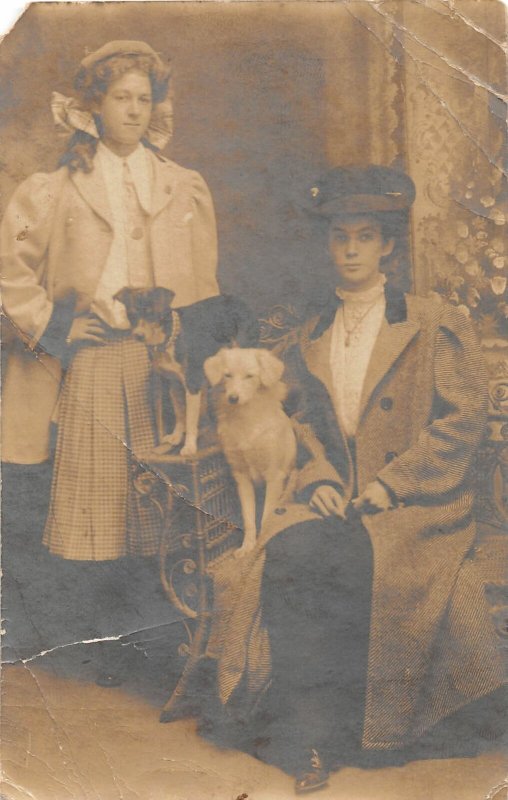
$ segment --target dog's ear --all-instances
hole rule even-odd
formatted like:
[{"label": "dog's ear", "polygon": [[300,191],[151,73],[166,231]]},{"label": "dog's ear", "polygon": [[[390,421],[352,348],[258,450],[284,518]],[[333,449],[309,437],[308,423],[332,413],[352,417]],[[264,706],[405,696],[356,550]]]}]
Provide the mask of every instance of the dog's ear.
[{"label": "dog's ear", "polygon": [[219,352],[205,360],[204,365],[204,371],[207,379],[212,386],[218,385],[223,378],[225,365],[222,351]]},{"label": "dog's ear", "polygon": [[268,350],[262,349],[256,350],[256,355],[260,368],[260,379],[263,386],[268,387],[275,385],[279,381],[281,380],[284,370],[284,366],[283,362]]},{"label": "dog's ear", "polygon": [[122,303],[125,307],[127,312],[134,310],[135,303],[134,294],[132,288],[128,287],[124,287],[116,293],[112,298]]},{"label": "dog's ear", "polygon": [[173,291],[164,287],[156,287],[151,292],[151,297],[153,301],[153,311],[158,314],[163,314],[168,311],[174,298],[175,294]]}]

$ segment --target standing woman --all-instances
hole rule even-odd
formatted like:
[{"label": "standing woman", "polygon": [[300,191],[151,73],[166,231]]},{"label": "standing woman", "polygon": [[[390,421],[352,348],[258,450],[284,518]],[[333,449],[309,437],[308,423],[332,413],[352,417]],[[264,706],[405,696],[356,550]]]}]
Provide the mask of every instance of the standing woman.
[{"label": "standing woman", "polygon": [[[218,294],[216,229],[212,200],[201,176],[164,158],[160,152],[171,136],[171,107],[166,101],[170,72],[157,53],[143,41],[113,41],[83,59],[75,80],[76,99],[53,93],[52,111],[59,128],[73,135],[56,171],[49,174],[37,173],[21,183],[10,202],[1,228],[3,310],[16,333],[4,381],[4,459],[16,463],[39,463],[48,458],[50,424],[58,404],[58,436],[50,507],[43,540],[52,555],[87,563],[96,586],[97,604],[111,606],[112,596],[120,607],[128,587],[111,589],[119,573],[117,561],[154,555],[158,548],[158,525],[154,512],[140,505],[130,485],[130,467],[135,453],[149,449],[154,443],[150,387],[150,366],[145,346],[132,338],[124,307],[114,297],[122,287],[163,286],[175,292],[174,305],[186,305]],[[102,562],[99,571],[92,569],[92,563]]]}]

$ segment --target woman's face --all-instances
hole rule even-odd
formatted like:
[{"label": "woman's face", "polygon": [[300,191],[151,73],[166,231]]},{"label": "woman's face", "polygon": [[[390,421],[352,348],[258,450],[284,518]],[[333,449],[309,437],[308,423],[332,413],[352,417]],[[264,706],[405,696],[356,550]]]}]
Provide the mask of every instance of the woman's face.
[{"label": "woman's face", "polygon": [[392,252],[394,244],[393,238],[386,241],[383,237],[380,224],[376,219],[367,215],[337,217],[331,221],[329,231],[329,249],[336,268],[340,283],[343,287],[352,291],[359,291],[370,288],[377,282],[380,271],[381,259]]},{"label": "woman's face", "polygon": [[119,155],[126,156],[135,149],[146,132],[150,122],[152,110],[152,94],[150,81],[147,75],[137,71],[131,71],[124,74],[109,85],[107,92],[94,110],[100,115],[103,128],[103,141],[108,147]]}]

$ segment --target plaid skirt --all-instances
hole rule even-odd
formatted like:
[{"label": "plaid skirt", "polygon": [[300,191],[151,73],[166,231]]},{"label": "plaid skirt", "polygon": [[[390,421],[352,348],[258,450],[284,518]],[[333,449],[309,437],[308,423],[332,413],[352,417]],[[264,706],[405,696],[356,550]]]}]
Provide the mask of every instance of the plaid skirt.
[{"label": "plaid skirt", "polygon": [[127,337],[120,337],[104,346],[85,346],[78,350],[68,369],[60,399],[57,443],[50,506],[43,539],[50,552],[66,559],[100,561],[114,559],[128,555],[153,556],[158,550],[161,522],[154,507],[136,493],[132,484],[132,472],[136,462],[135,454],[150,449],[154,444],[153,406],[151,400],[151,369],[145,346]]}]

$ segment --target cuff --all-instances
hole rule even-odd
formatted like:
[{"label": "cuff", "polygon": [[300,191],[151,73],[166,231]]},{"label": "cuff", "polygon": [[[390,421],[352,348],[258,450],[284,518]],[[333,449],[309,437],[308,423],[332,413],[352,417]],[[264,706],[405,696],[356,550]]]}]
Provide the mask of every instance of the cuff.
[{"label": "cuff", "polygon": [[52,314],[44,331],[38,342],[38,347],[49,355],[57,358],[62,359],[66,352],[68,347],[66,340],[73,322],[75,313],[75,305],[76,299],[74,293],[65,298],[54,303]]},{"label": "cuff", "polygon": [[391,502],[392,508],[396,508],[399,504],[399,500],[394,489],[381,478],[377,477],[376,479],[378,483],[380,483],[386,491],[389,497]]}]

